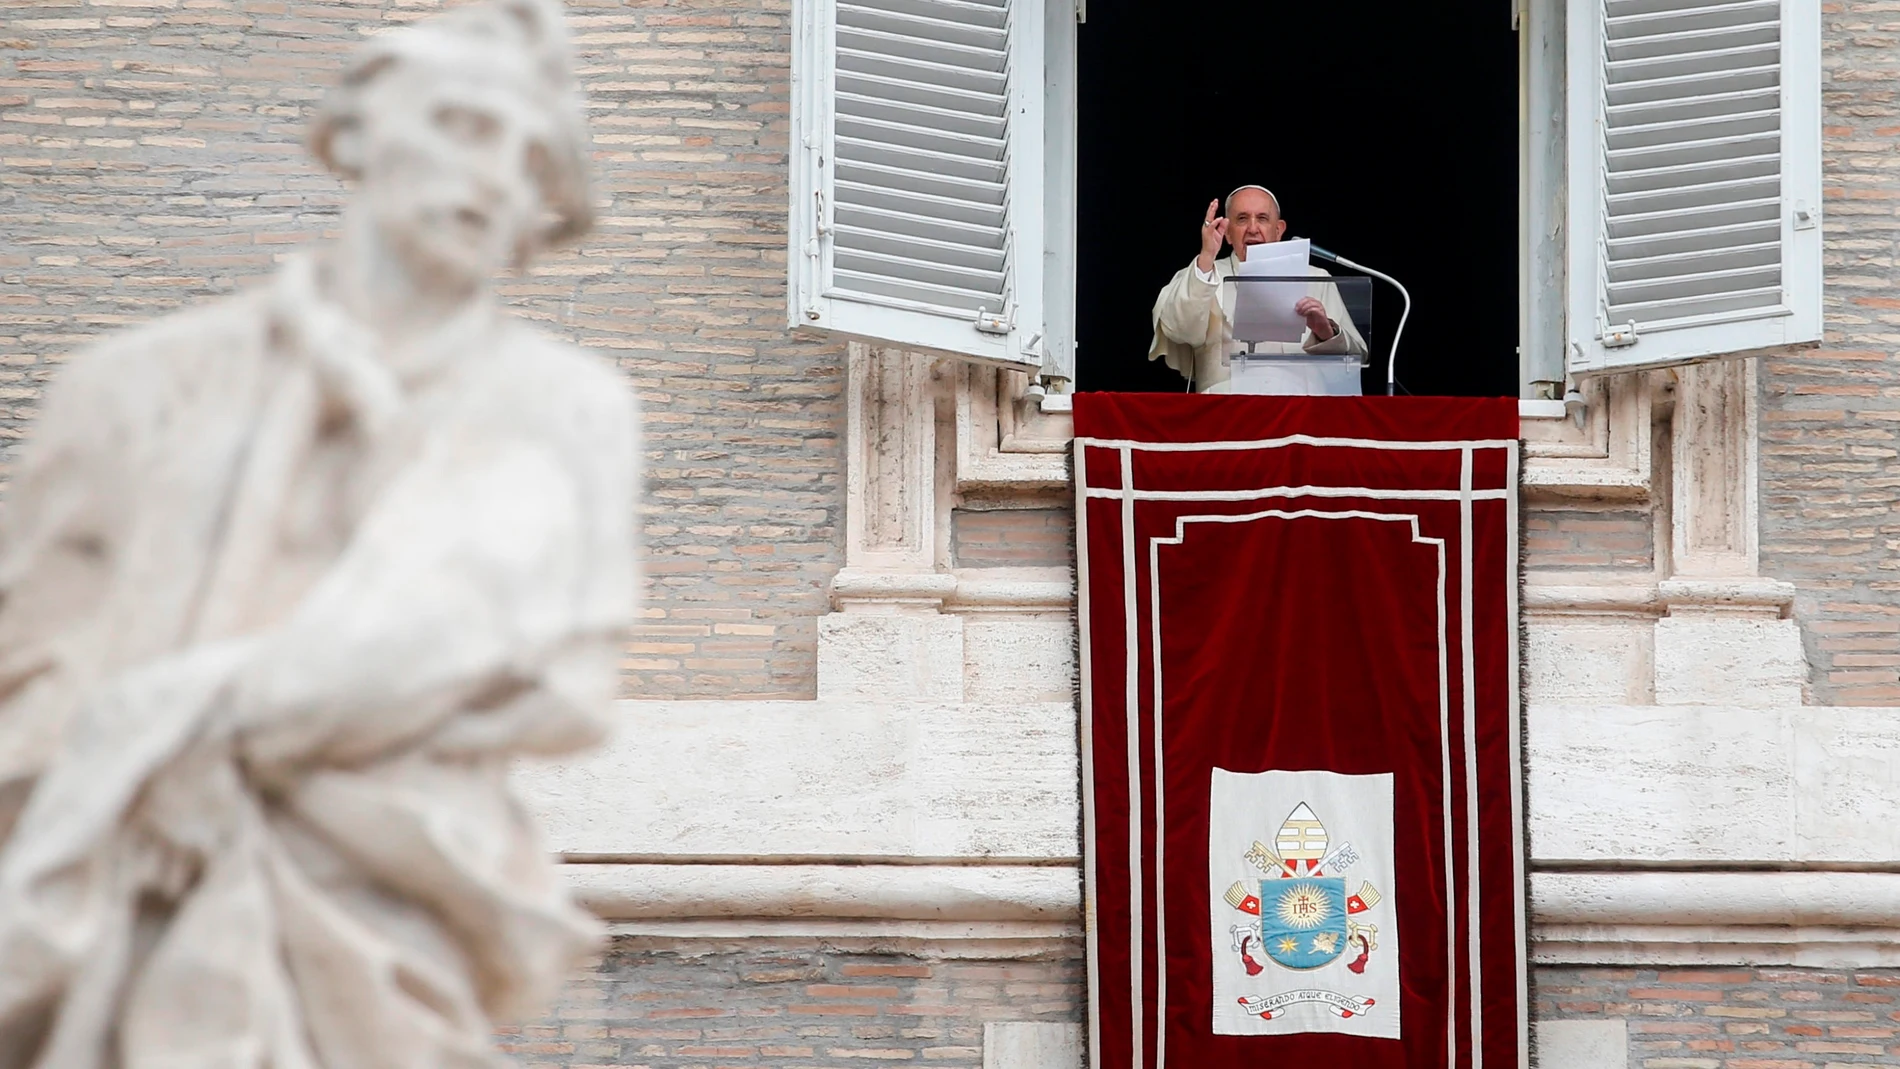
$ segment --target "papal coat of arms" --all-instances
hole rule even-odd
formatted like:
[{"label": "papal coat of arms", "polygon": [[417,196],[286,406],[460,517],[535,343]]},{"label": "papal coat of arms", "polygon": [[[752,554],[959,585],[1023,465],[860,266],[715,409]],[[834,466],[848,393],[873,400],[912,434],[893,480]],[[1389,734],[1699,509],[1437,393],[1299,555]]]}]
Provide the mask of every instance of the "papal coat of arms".
[{"label": "papal coat of arms", "polygon": [[1210,800],[1210,885],[1218,895],[1214,908],[1215,1031],[1220,1034],[1266,1034],[1324,1031],[1398,1037],[1396,934],[1388,891],[1392,879],[1391,776],[1350,776],[1327,772],[1232,773],[1216,768]]}]

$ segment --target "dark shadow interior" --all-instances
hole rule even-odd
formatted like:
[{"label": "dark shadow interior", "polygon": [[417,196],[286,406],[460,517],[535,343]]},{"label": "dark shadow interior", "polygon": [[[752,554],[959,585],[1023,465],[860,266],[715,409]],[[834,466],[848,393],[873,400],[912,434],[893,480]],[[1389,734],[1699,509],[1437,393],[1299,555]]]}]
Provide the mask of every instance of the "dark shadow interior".
[{"label": "dark shadow interior", "polygon": [[[1162,364],[1146,361],[1151,311],[1158,290],[1198,251],[1198,230],[1207,202],[1246,182],[1265,184],[1280,197],[1290,237],[1303,237],[1402,280],[1414,297],[1396,368],[1402,393],[1465,395],[1517,395],[1517,46],[1508,3],[1433,4],[1411,0],[1310,4],[1230,0],[1088,0],[1087,21],[1079,27],[1078,320],[1077,387],[1086,390],[1180,390],[1185,382]],[[1377,284],[1366,393],[1384,393],[1385,359],[1401,305],[1396,290]]]}]

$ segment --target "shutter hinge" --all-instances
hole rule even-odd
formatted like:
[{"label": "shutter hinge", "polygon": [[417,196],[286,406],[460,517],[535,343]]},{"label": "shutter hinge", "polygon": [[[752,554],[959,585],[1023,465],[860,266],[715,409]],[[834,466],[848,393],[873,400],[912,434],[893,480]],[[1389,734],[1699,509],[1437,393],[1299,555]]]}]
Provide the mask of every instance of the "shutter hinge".
[{"label": "shutter hinge", "polygon": [[1602,333],[1599,340],[1605,348],[1619,348],[1632,346],[1638,343],[1639,338],[1635,323],[1631,321],[1620,327],[1612,327]]},{"label": "shutter hinge", "polygon": [[1074,0],[1075,21],[1079,24],[1085,24],[1087,12],[1087,0]]}]

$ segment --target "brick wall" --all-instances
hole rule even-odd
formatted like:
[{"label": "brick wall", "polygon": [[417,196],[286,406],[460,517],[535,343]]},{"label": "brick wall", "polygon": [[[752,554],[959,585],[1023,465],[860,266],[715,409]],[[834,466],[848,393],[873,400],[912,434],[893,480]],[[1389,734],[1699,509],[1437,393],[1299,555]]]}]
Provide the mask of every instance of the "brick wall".
[{"label": "brick wall", "polygon": [[1647,510],[1605,510],[1527,509],[1522,514],[1524,550],[1531,567],[1569,571],[1630,570],[1647,573],[1655,567],[1652,516]]},{"label": "brick wall", "polygon": [[1896,242],[1900,237],[1900,177],[1891,164],[1900,150],[1900,15],[1885,0],[1826,0],[1823,5],[1826,341],[1822,350],[1764,362],[1761,462],[1762,563],[1765,571],[1799,586],[1795,615],[1803,626],[1817,704],[1900,705],[1900,511],[1900,285],[1896,285]]},{"label": "brick wall", "polygon": [[[754,939],[743,944],[624,938],[614,941],[598,966],[577,978],[558,1007],[540,1022],[505,1031],[501,1043],[525,1067],[636,1065],[660,1069],[690,1066],[845,1067],[880,1061],[980,1067],[983,1023],[995,1021],[1082,1021],[1086,1013],[1085,967],[1079,946],[1064,946],[1040,961],[931,960],[908,955],[842,950],[805,940]],[[1532,969],[1533,1021],[1622,1019],[1629,1030],[1629,1069],[1830,1069],[1844,1065],[1900,1065],[1900,969],[1694,968],[1647,969],[1543,966]]]},{"label": "brick wall", "polygon": [[1788,968],[1626,969],[1545,967],[1533,970],[1535,1012],[1537,1020],[1624,1019],[1628,1024],[1630,1069],[1831,1069],[1839,1066],[1900,1064],[1900,969],[1838,971]]},{"label": "brick wall", "polygon": [[625,938],[614,940],[599,967],[580,976],[548,1019],[504,1033],[502,1044],[522,1066],[752,1067],[757,1066],[837,1067],[902,1062],[971,1069],[982,1065],[981,1045],[984,1023],[1012,1021],[1071,1022],[1083,1020],[1086,1006],[1080,945],[1061,947],[1045,960],[937,960],[883,953],[838,951],[813,942],[759,939],[728,945]]},{"label": "brick wall", "polygon": [[[815,616],[825,610],[824,587],[841,560],[842,348],[790,339],[783,312],[789,42],[786,0],[567,0],[594,127],[600,225],[590,238],[505,287],[507,300],[552,330],[617,358],[643,399],[647,434],[644,546],[649,576],[647,620],[627,660],[629,695],[810,697],[814,689]],[[433,3],[275,0],[17,0],[0,8],[0,382],[0,436],[11,443],[25,433],[57,360],[88,337],[233,289],[270,268],[273,257],[333,226],[342,191],[308,159],[299,142],[305,118],[350,46],[372,30],[424,14]]]},{"label": "brick wall", "polygon": [[952,550],[954,565],[961,567],[1031,566],[1046,567],[1066,567],[1072,564],[1075,534],[1073,509],[1065,508],[1042,508],[954,509],[952,515]]}]

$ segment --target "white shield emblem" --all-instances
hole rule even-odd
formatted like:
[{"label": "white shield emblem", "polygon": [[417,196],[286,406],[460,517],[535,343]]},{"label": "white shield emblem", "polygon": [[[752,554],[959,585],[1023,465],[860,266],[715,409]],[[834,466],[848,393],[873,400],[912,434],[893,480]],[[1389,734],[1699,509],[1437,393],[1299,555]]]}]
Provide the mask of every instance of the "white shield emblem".
[{"label": "white shield emblem", "polygon": [[1216,768],[1212,774],[1209,821],[1210,913],[1213,934],[1213,1031],[1227,1036],[1327,1032],[1395,1039],[1400,1037],[1398,943],[1395,910],[1391,774],[1349,775],[1319,771],[1236,773]]}]

